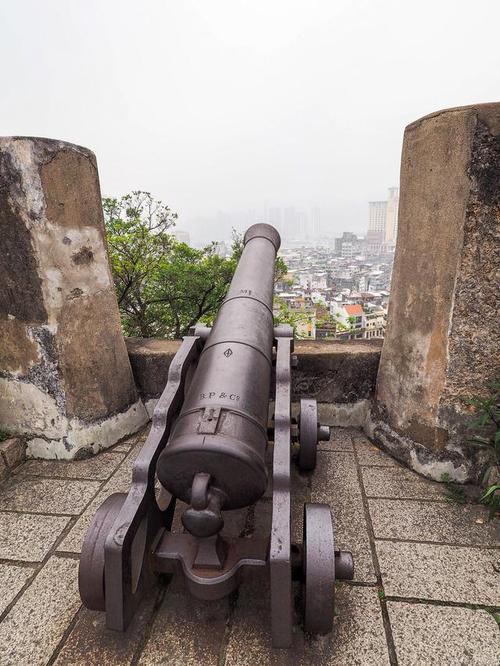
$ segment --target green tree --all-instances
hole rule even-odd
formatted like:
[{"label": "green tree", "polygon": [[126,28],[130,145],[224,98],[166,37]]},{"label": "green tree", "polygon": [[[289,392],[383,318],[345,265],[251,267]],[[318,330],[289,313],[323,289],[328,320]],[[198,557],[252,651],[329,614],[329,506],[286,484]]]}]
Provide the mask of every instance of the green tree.
[{"label": "green tree", "polygon": [[278,297],[275,297],[273,307],[273,317],[275,326],[282,324],[287,324],[291,326],[297,339],[307,339],[307,337],[302,335],[298,332],[298,325],[309,322],[311,313],[309,314],[302,309],[296,309],[290,308],[288,304],[282,299]]},{"label": "green tree", "polygon": [[190,327],[200,321],[211,324],[226,293],[237,263],[233,258],[228,259],[218,256],[214,243],[201,250],[196,250],[182,243],[175,243],[170,251],[160,263],[157,273],[149,286],[149,320],[153,326],[150,335],[160,335],[171,338],[179,338],[188,333]]},{"label": "green tree", "polygon": [[[232,256],[228,258],[220,257],[214,242],[200,250],[178,242],[170,232],[178,216],[148,192],[136,191],[119,199],[107,198],[103,200],[103,207],[110,261],[118,299],[124,333],[131,336],[179,338],[188,333],[190,327],[200,320],[210,324],[215,317],[228,288],[242,250],[242,237],[233,232]],[[281,262],[277,271],[286,271],[286,266]]]},{"label": "green tree", "polygon": [[149,192],[135,191],[120,198],[103,198],[103,209],[109,255],[119,306],[123,314],[129,319],[141,320],[141,313],[144,308],[143,289],[149,284],[159,265],[174,243],[174,237],[167,232],[175,223],[177,215],[161,202],[154,199]]}]

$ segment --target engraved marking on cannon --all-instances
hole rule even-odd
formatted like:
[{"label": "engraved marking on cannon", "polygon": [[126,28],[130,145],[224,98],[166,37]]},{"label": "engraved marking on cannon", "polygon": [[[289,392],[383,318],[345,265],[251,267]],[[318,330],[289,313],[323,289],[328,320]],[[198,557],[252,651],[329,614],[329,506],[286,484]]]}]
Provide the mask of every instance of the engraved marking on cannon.
[{"label": "engraved marking on cannon", "polygon": [[224,356],[228,358],[233,354],[233,350],[232,352],[231,348],[229,348],[224,351]]},{"label": "engraved marking on cannon", "polygon": [[201,400],[224,399],[234,401],[236,402],[240,400],[240,396],[234,393],[228,394],[224,392],[207,392],[199,394]]}]

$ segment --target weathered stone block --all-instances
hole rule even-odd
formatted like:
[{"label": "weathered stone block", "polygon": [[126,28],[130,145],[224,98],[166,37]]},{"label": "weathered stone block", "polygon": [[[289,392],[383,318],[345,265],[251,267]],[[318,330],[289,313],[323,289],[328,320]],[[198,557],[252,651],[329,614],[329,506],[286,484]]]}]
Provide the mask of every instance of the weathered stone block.
[{"label": "weathered stone block", "polygon": [[12,437],[0,443],[0,454],[9,470],[14,468],[21,464],[25,460],[26,454],[26,446],[22,438],[18,437]]},{"label": "weathered stone block", "polygon": [[498,282],[499,246],[496,236],[500,217],[500,103],[444,110],[421,119],[406,127],[403,146],[398,234],[388,324],[382,352],[377,382],[376,403],[372,412],[370,435],[395,456],[423,475],[439,480],[444,472],[458,481],[474,481],[480,475],[484,460],[478,449],[469,445],[467,428],[470,414],[464,399],[484,392],[487,381],[499,376]]},{"label": "weathered stone block", "polygon": [[168,372],[171,362],[181,344],[179,340],[170,340],[147,338],[136,338],[130,337],[125,340],[136,384],[139,391],[144,400],[159,398],[167,382]]},{"label": "weathered stone block", "polygon": [[[321,414],[322,418],[327,418],[325,422],[343,426],[351,425],[360,426],[364,424],[368,403],[374,392],[382,342],[378,340],[362,341],[330,342],[320,341],[296,341],[295,352],[298,358],[298,368],[293,371],[293,400],[298,400],[302,397],[314,397],[321,403],[335,403],[331,408],[332,414]],[[162,392],[167,381],[169,366],[180,345],[180,341],[138,338],[125,338],[126,343],[137,387],[150,412]]]},{"label": "weathered stone block", "polygon": [[98,451],[134,431],[146,421],[147,415],[137,394],[122,334],[114,287],[108,263],[99,185],[95,155],[86,149],[60,141],[19,137],[0,138],[0,240],[3,260],[0,276],[3,287],[0,293],[0,335],[4,342],[0,364],[0,425],[10,432],[26,435],[28,455],[42,457],[72,458]]},{"label": "weathered stone block", "polygon": [[382,340],[360,340],[343,342],[299,341],[295,342],[295,352],[298,358],[298,367],[293,373],[292,379],[293,399],[297,400],[304,396],[316,398],[318,402],[335,403],[355,403],[372,397],[375,386],[382,344]]}]

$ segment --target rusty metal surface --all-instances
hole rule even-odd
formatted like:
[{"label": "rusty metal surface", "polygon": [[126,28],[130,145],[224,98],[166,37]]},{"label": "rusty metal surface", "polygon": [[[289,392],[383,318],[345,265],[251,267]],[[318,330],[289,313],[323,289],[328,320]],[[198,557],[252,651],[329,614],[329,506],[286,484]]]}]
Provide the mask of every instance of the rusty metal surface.
[{"label": "rusty metal surface", "polygon": [[290,458],[291,440],[290,436],[291,414],[291,354],[293,347],[293,339],[288,337],[277,337],[275,423],[273,466],[273,506],[270,551],[271,612],[272,622],[272,639],[274,647],[286,648],[292,644],[292,614],[293,608],[292,585],[291,537]]},{"label": "rusty metal surface", "polygon": [[157,503],[154,490],[156,463],[162,449],[166,445],[172,424],[182,404],[185,378],[191,364],[196,361],[201,350],[200,338],[186,337],[170,366],[167,384],[154,412],[152,426],[148,437],[133,467],[131,488],[120,508],[114,499],[112,510],[108,512],[107,500],[98,512],[98,516],[85,537],[82,552],[90,554],[82,559],[81,566],[82,598],[85,602],[88,596],[91,604],[102,606],[102,594],[100,597],[97,581],[100,562],[104,559],[104,600],[107,627],[119,630],[125,630],[141,598],[155,579],[150,566],[149,552],[161,529],[170,529],[175,503],[174,497],[162,511]]},{"label": "rusty metal surface", "polygon": [[318,420],[317,403],[315,399],[307,399],[303,398],[300,402],[299,423],[299,443],[300,445],[298,459],[298,464],[300,469],[306,471],[311,471],[316,467],[318,438]]},{"label": "rusty metal surface", "polygon": [[[305,508],[304,543],[291,547],[291,379],[293,331],[287,324],[273,328],[272,303],[274,263],[280,237],[270,225],[253,225],[245,235],[245,247],[230,288],[213,328],[195,326],[195,335],[185,338],[169,369],[168,382],[154,412],[151,431],[133,467],[131,488],[128,495],[113,495],[101,505],[85,538],[80,567],[80,592],[86,607],[106,611],[106,623],[109,628],[125,631],[139,602],[161,572],[180,573],[194,596],[207,600],[218,599],[236,589],[244,568],[255,567],[270,575],[272,634],[273,647],[291,647],[293,610],[292,575],[304,579],[305,629],[318,634],[330,631],[333,618],[333,587],[336,563],[338,578],[352,578],[353,566],[351,553],[335,552],[329,506],[308,504]],[[271,533],[265,537],[222,538],[224,510],[252,505],[265,492],[267,477],[264,455],[268,442],[267,416],[270,394],[275,397],[272,437],[274,441],[272,474],[273,488]],[[300,438],[299,468],[310,470],[315,466],[318,437],[326,437],[329,430],[318,425],[316,400],[302,400],[299,426],[293,424],[294,438]],[[181,519],[188,533],[172,534],[170,530],[177,497],[189,504]],[[158,499],[155,495],[156,474],[162,486]]]},{"label": "rusty metal surface", "polygon": [[224,494],[223,510],[238,509],[253,503],[261,497],[267,487],[267,474],[266,465],[268,396],[270,392],[274,325],[272,313],[275,257],[280,244],[279,235],[271,225],[259,224],[250,228],[245,235],[243,250],[226,297],[220,308],[215,322],[207,337],[183,405],[168,444],[159,459],[157,473],[161,484],[175,496],[189,505],[194,477],[200,470],[210,475],[210,491],[215,489]]},{"label": "rusty metal surface", "polygon": [[195,562],[199,548],[199,540],[189,534],[177,534],[166,532],[154,553],[154,566],[156,570],[169,573],[179,572],[184,575],[187,585],[193,595],[200,599],[211,600],[222,598],[235,589],[239,582],[239,573],[246,567],[259,567],[265,569],[268,561],[269,539],[264,537],[250,539],[242,538],[224,538],[227,549],[223,566],[219,569],[211,567],[196,567]]},{"label": "rusty metal surface", "polygon": [[304,577],[303,599],[304,605],[304,626],[307,632],[317,634],[326,634],[332,630],[334,613],[335,552],[332,519],[329,506],[325,504],[305,503],[304,509],[303,567]]},{"label": "rusty metal surface", "polygon": [[82,546],[80,561],[78,580],[80,596],[84,605],[91,610],[105,611],[104,566],[104,543],[126,498],[126,493],[114,493],[107,498],[98,509],[90,525],[85,539]]}]

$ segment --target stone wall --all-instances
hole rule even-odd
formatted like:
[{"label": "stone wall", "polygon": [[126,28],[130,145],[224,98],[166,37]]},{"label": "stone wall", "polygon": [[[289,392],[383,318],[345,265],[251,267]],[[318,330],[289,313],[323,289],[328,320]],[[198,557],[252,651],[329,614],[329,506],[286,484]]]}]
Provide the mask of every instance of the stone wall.
[{"label": "stone wall", "polygon": [[[365,341],[323,342],[295,341],[295,351],[298,361],[298,367],[293,372],[293,400],[298,401],[302,397],[315,397],[320,405],[320,414],[323,421],[332,425],[363,427],[374,391],[382,341],[378,340]],[[137,387],[150,414],[166,384],[170,363],[180,345],[180,341],[136,338],[126,338],[126,343]]]},{"label": "stone wall", "polygon": [[466,398],[485,393],[487,382],[500,376],[499,361],[498,291],[500,199],[500,103],[444,110],[423,118],[406,127],[403,146],[398,236],[392,282],[389,318],[377,382],[376,400],[371,419],[370,433],[374,440],[417,471],[438,480],[444,472],[458,481],[478,480],[485,462],[485,453],[468,444],[470,413]]},{"label": "stone wall", "polygon": [[95,155],[86,149],[63,142],[44,139],[12,137],[0,139],[0,239],[2,262],[0,270],[0,334],[2,341],[0,364],[0,427],[8,432],[26,436],[28,456],[70,458],[94,453],[136,430],[148,417],[137,394],[121,330],[118,308],[107,256],[99,183]]}]

